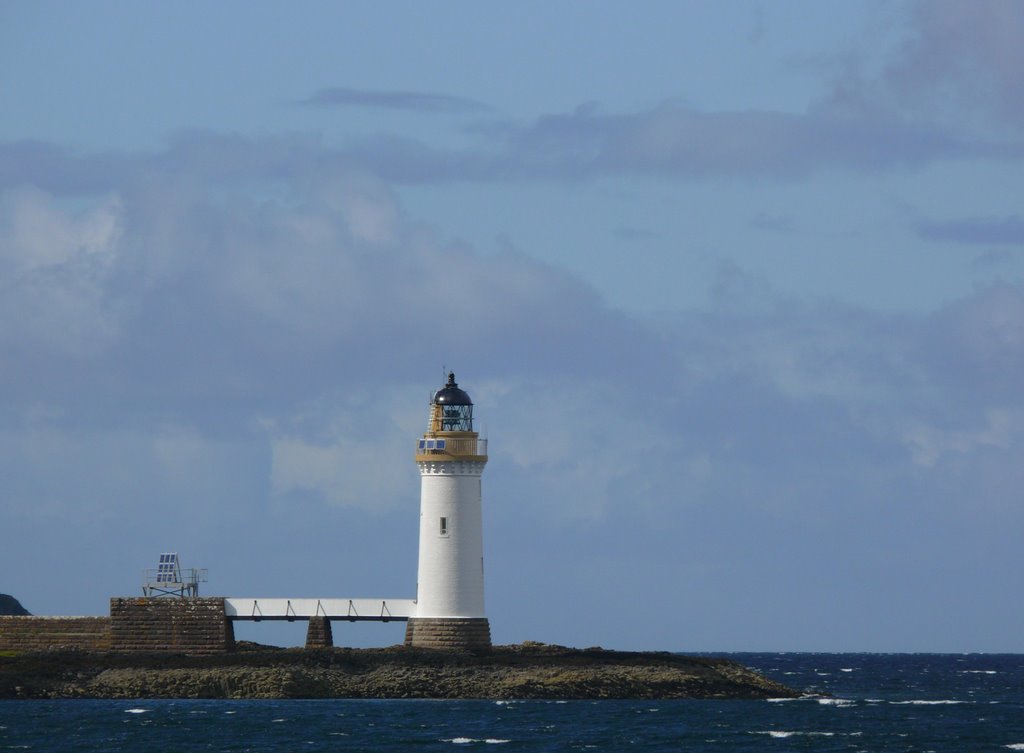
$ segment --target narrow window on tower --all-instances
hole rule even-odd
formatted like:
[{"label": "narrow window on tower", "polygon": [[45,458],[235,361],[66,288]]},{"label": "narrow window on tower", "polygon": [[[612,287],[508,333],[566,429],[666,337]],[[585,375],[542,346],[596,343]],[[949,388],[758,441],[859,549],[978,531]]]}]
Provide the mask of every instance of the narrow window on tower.
[{"label": "narrow window on tower", "polygon": [[448,536],[448,517],[440,517],[440,521],[439,532],[441,536]]}]

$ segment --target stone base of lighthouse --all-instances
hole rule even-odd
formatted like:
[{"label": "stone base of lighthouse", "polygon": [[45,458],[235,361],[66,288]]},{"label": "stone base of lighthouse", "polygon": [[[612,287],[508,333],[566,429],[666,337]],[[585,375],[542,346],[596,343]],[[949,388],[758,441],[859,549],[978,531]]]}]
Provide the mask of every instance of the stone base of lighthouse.
[{"label": "stone base of lighthouse", "polygon": [[488,618],[409,618],[407,625],[404,645],[416,648],[440,649],[454,651],[487,652],[492,647]]}]

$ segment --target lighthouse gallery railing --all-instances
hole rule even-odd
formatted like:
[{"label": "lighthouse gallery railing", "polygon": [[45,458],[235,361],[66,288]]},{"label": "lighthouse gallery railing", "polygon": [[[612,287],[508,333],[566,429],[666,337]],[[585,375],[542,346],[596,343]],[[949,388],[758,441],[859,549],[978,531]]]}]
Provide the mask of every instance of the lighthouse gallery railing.
[{"label": "lighthouse gallery railing", "polygon": [[481,456],[486,456],[488,440],[479,438],[458,438],[447,437],[443,438],[425,438],[417,441],[417,455]]}]

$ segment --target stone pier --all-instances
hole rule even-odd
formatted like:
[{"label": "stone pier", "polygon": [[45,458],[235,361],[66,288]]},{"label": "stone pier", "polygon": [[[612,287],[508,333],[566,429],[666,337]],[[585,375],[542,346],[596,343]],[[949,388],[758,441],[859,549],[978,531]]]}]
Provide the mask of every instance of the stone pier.
[{"label": "stone pier", "polygon": [[136,651],[199,654],[223,653],[234,649],[234,633],[232,623],[226,617],[223,597],[207,598],[133,598],[113,597],[110,602],[111,648],[115,651]]}]

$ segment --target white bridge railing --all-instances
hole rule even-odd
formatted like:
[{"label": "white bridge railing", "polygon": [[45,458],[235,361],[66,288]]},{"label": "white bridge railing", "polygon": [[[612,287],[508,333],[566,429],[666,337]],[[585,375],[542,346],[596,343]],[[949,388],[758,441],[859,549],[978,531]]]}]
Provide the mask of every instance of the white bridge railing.
[{"label": "white bridge railing", "polygon": [[225,598],[225,614],[231,620],[298,620],[320,617],[339,620],[362,621],[404,621],[415,616],[416,601],[411,599],[384,599],[362,598],[355,599],[335,598],[318,599],[314,598],[232,598]]}]

